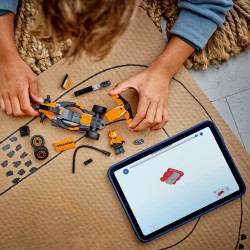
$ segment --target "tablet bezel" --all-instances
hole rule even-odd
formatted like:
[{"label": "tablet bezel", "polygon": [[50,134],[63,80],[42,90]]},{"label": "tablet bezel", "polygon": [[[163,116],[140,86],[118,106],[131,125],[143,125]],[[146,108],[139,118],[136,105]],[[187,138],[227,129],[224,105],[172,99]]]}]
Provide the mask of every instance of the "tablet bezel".
[{"label": "tablet bezel", "polygon": [[[108,171],[108,176],[123,207],[136,234],[139,239],[144,242],[150,241],[174,229],[219,207],[243,195],[246,191],[246,187],[229,152],[219,131],[213,122],[209,121],[205,121],[178,134],[163,141],[132,156],[111,166]],[[157,230],[146,236],[142,232],[133,213],[123,192],[115,176],[115,171],[143,158],[172,144],[182,139],[207,127],[210,128],[219,147],[226,160],[235,179],[239,187],[239,190],[225,197],[182,218],[162,228]]]}]

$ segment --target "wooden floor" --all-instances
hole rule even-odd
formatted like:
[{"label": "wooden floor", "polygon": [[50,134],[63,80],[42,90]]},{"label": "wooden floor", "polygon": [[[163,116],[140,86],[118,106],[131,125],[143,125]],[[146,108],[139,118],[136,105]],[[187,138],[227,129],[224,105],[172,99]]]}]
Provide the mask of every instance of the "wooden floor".
[{"label": "wooden floor", "polygon": [[[248,50],[235,57],[230,59],[229,62],[219,65],[212,65],[206,70],[194,71],[196,70],[188,70],[192,75],[200,87],[207,96],[214,106],[248,152],[250,155],[250,50]],[[162,18],[161,22],[163,31],[165,30],[166,25],[166,21]],[[163,32],[164,39],[168,40],[165,32]]]}]

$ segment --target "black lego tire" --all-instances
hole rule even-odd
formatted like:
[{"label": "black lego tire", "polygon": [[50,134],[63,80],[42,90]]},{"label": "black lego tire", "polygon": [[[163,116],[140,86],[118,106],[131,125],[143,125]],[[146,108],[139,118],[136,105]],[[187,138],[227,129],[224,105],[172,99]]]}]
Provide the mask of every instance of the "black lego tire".
[{"label": "black lego tire", "polygon": [[99,140],[100,134],[96,132],[90,130],[86,131],[85,136],[85,137],[90,138],[95,140]]},{"label": "black lego tire", "polygon": [[42,146],[44,146],[45,142],[45,140],[43,136],[39,135],[35,135],[31,138],[30,142],[32,147],[35,148]]},{"label": "black lego tire", "polygon": [[40,147],[36,147],[34,151],[34,156],[35,154],[36,159],[41,160],[43,160],[47,158],[49,154],[49,152],[47,148],[48,147],[42,146],[38,146]]},{"label": "black lego tire", "polygon": [[107,112],[107,108],[106,108],[102,106],[97,105],[93,105],[92,111],[95,113],[104,114]]}]

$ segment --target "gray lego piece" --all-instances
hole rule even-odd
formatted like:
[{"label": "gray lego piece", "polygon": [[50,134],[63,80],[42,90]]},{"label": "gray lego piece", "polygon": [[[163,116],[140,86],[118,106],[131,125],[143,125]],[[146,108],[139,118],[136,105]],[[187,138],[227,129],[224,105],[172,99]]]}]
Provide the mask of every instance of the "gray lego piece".
[{"label": "gray lego piece", "polygon": [[165,181],[166,183],[172,185],[180,175],[181,174],[175,172],[171,174],[169,178]]}]

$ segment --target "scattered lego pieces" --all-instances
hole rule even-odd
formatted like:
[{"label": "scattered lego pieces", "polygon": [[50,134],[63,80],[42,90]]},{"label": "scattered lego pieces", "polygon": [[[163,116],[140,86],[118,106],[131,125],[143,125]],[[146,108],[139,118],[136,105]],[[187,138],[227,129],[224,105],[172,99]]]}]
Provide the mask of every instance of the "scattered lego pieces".
[{"label": "scattered lego pieces", "polygon": [[21,137],[26,136],[27,136],[31,133],[30,132],[29,126],[26,125],[26,126],[19,127],[21,128],[19,129]]},{"label": "scattered lego pieces", "polygon": [[135,141],[134,139],[134,144],[137,145],[143,144],[144,142],[144,140],[142,139],[136,139]]},{"label": "scattered lego pieces", "polygon": [[68,79],[68,74],[66,74],[64,78],[62,83],[61,84],[61,88],[65,90],[68,89],[69,86],[71,81]]},{"label": "scattered lego pieces", "polygon": [[66,150],[75,148],[75,142],[73,138],[68,138],[70,139],[66,139],[58,141],[54,143],[55,149],[58,153],[59,152]]},{"label": "scattered lego pieces", "polygon": [[74,152],[73,157],[72,173],[75,173],[75,163],[77,151],[82,148],[87,148],[92,149],[96,151],[98,151],[103,154],[107,156],[110,156],[111,154],[111,153],[105,150],[100,149],[89,145],[81,145],[77,147]]},{"label": "scattered lego pieces", "polygon": [[241,240],[245,240],[247,238],[245,234],[242,234],[241,236]]},{"label": "scattered lego pieces", "polygon": [[43,136],[39,135],[35,135],[31,138],[30,142],[32,147],[35,148],[40,146],[44,146],[45,142],[45,140]]},{"label": "scattered lego pieces", "polygon": [[39,135],[34,135],[31,139],[30,144],[31,142],[31,145],[34,149],[34,154],[37,160],[43,160],[47,158],[49,154],[48,148],[44,146],[45,142],[45,140],[43,136]]},{"label": "scattered lego pieces", "polygon": [[47,148],[48,147],[42,146],[40,146],[36,148],[35,147],[34,154],[36,158],[36,159],[41,160],[43,160],[47,158],[49,154],[49,152]]},{"label": "scattered lego pieces", "polygon": [[84,165],[87,165],[91,163],[92,162],[93,162],[92,158],[89,159],[85,161],[84,160]]},{"label": "scattered lego pieces", "polygon": [[89,86],[80,90],[74,92],[74,94],[76,97],[81,95],[87,93],[103,88],[107,86],[110,86],[111,84],[112,83],[108,80],[103,82],[102,82],[98,84],[91,86]]},{"label": "scattered lego pieces", "polygon": [[[45,113],[41,113],[39,110],[37,105],[39,104],[36,103],[35,111],[36,109],[40,114],[40,123],[44,123],[43,122],[46,118],[46,117]],[[51,103],[50,96],[51,95],[47,95],[47,96],[44,100],[44,104],[49,105]]]}]

